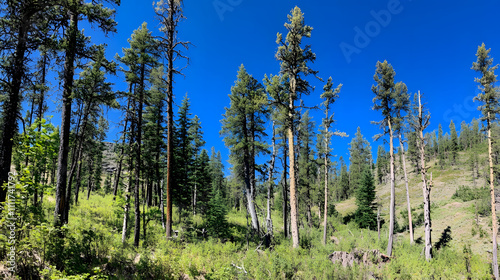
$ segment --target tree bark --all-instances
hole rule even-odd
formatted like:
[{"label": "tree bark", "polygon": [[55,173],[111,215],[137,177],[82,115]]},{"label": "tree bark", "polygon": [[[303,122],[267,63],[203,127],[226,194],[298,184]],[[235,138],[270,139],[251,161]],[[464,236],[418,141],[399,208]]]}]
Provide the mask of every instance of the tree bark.
[{"label": "tree bark", "polygon": [[393,241],[394,230],[395,216],[395,183],[394,164],[394,160],[393,133],[391,125],[391,121],[389,118],[388,122],[390,143],[390,181],[391,179],[390,185],[391,189],[390,206],[390,214],[389,233],[387,249],[387,255],[392,257]]},{"label": "tree bark", "polygon": [[60,145],[58,155],[56,193],[56,201],[54,213],[54,220],[55,226],[60,227],[64,222],[68,220],[65,214],[66,201],[65,196],[67,184],[67,174],[69,146],[69,138],[71,123],[71,106],[72,100],[71,96],[73,88],[74,64],[76,53],[76,46],[78,27],[78,17],[72,12],[70,12],[70,25],[68,31],[69,43],[67,48],[64,69],[64,82],[62,102],[63,104],[62,109],[60,137]]},{"label": "tree bark", "polygon": [[325,181],[324,188],[324,193],[325,197],[324,206],[324,215],[323,213],[324,219],[323,238],[323,242],[324,246],[326,244],[327,228],[327,223],[328,203],[328,160],[326,152],[325,151],[324,164],[324,173],[325,171],[324,180]]},{"label": "tree bark", "polygon": [[[129,177],[125,192],[124,220],[122,231],[122,243],[125,243],[127,232],[129,216],[130,204],[130,187],[133,183],[132,170],[134,169],[133,162],[133,157],[132,157],[134,150],[134,140],[133,138],[135,134],[135,126],[134,119],[131,118],[129,147],[130,152],[129,153],[129,164],[128,168],[129,172]],[[135,101],[133,107],[135,112]]]},{"label": "tree bark", "polygon": [[137,123],[137,132],[136,141],[137,145],[136,150],[136,155],[135,178],[135,191],[134,195],[135,215],[134,238],[134,246],[137,247],[139,246],[140,232],[140,200],[139,196],[140,186],[141,157],[142,125],[142,119],[144,96],[145,66],[144,62],[141,66],[140,80],[139,89],[139,95],[138,110],[137,114],[138,118]]},{"label": "tree bark", "polygon": [[410,243],[413,244],[414,242],[414,236],[412,220],[411,209],[409,192],[408,179],[406,166],[405,157],[404,146],[401,134],[399,134],[399,139],[402,155],[402,162],[404,175],[406,190],[407,205],[408,215],[408,219],[410,235]]},{"label": "tree bark", "polygon": [[[120,179],[121,176],[122,164],[124,154],[125,146],[124,148],[125,142],[126,134],[129,116],[130,106],[130,98],[127,103],[127,110],[124,127],[122,145],[119,158],[117,169],[115,176],[113,191],[113,200],[117,199],[116,198],[117,193]],[[132,93],[132,85],[131,83],[129,92]]]},{"label": "tree bark", "polygon": [[431,228],[430,205],[430,193],[432,185],[432,174],[429,182],[427,181],[427,177],[426,173],[428,168],[425,162],[425,139],[423,134],[423,130],[425,129],[428,124],[426,122],[424,125],[424,120],[421,101],[420,92],[418,92],[419,105],[418,110],[418,127],[419,137],[418,146],[420,154],[421,174],[422,175],[424,204],[424,218],[425,238],[424,251],[426,260],[429,261],[432,257]]},{"label": "tree bark", "polygon": [[[2,136],[0,148],[0,186],[1,186],[8,181],[9,174],[12,161],[13,138],[17,129],[17,118],[19,110],[19,105],[21,97],[20,94],[22,82],[25,71],[24,64],[26,60],[25,56],[27,47],[28,33],[27,29],[30,24],[29,20],[22,18],[26,20],[19,25],[18,35],[18,39],[14,55],[13,72],[12,83],[10,87],[8,100],[4,104],[4,115],[2,131]],[[6,199],[7,189],[0,187],[0,202],[5,202]],[[29,18],[26,14],[25,16]]]},{"label": "tree bark", "polygon": [[269,167],[268,179],[267,198],[267,212],[266,223],[267,233],[270,235],[274,234],[273,233],[273,226],[271,212],[272,187],[273,181],[273,173],[275,165],[276,152],[275,143],[275,122],[273,119],[272,124],[273,135],[272,140],[272,150],[271,159]]},{"label": "tree bark", "polygon": [[299,237],[298,218],[298,214],[296,186],[295,163],[294,137],[293,122],[295,108],[294,107],[294,99],[296,87],[295,77],[291,77],[290,83],[290,87],[291,91],[290,96],[288,118],[288,136],[290,171],[290,205],[291,209],[290,212],[291,218],[290,220],[291,224],[292,244],[293,248],[299,247]]},{"label": "tree bark", "polygon": [[75,195],[75,205],[78,205],[79,189],[80,189],[81,181],[80,182],[81,174],[81,168],[82,164],[81,159],[78,163],[76,178]]},{"label": "tree bark", "polygon": [[495,279],[499,279],[499,273],[497,255],[498,247],[497,243],[498,227],[498,222],[496,216],[496,210],[494,182],[494,170],[492,150],[491,127],[491,117],[489,111],[487,117],[488,141],[488,150],[489,164],[490,186],[491,203],[492,223],[492,246],[493,244],[492,253],[492,266],[493,272]]},{"label": "tree bark", "polygon": [[167,135],[167,167],[166,182],[167,180],[166,195],[167,210],[166,219],[166,238],[171,239],[172,223],[172,189],[173,147],[173,81],[174,67],[173,63],[174,59],[174,42],[175,24],[173,12],[175,8],[175,0],[169,0],[168,3],[170,9],[168,15],[168,23],[167,40],[168,44],[167,49],[167,58],[168,62],[167,77],[167,97],[168,101],[167,116],[167,124],[168,128]]},{"label": "tree bark", "polygon": [[[324,188],[324,219],[323,240],[323,244],[326,245],[327,228],[327,224],[328,202],[328,152],[329,154],[328,147],[329,138],[328,131],[328,123],[326,123],[325,126],[325,144],[324,169],[324,183],[325,181]],[[326,118],[328,122],[328,104],[326,110]]]}]

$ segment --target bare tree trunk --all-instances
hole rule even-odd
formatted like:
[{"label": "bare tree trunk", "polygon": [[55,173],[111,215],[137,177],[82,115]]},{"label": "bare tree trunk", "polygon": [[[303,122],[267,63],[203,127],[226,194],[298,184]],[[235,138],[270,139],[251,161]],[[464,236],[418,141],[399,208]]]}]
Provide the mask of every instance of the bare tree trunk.
[{"label": "bare tree trunk", "polygon": [[131,181],[129,181],[126,188],[125,193],[125,200],[124,213],[124,217],[122,231],[122,243],[125,243],[127,232],[128,223],[130,206],[130,185]]},{"label": "bare tree trunk", "polygon": [[408,181],[407,171],[406,166],[405,157],[404,146],[401,134],[399,134],[399,139],[402,155],[402,162],[404,175],[406,190],[407,205],[408,215],[408,219],[410,235],[410,243],[413,244],[414,242],[414,237],[412,220],[411,209],[409,192]]},{"label": "bare tree trunk", "polygon": [[424,250],[426,259],[428,262],[432,257],[431,229],[430,204],[430,193],[432,185],[432,174],[429,182],[427,181],[427,177],[426,173],[428,168],[425,162],[425,139],[423,133],[424,129],[428,126],[428,119],[424,120],[421,101],[420,92],[418,92],[419,105],[418,110],[419,113],[418,118],[418,123],[419,137],[418,146],[420,153],[420,157],[421,171],[423,186],[424,208],[424,216],[425,238]]},{"label": "bare tree trunk", "polygon": [[272,146],[272,152],[271,159],[269,167],[268,179],[267,200],[267,212],[266,223],[267,233],[271,235],[273,234],[273,226],[271,212],[272,187],[273,181],[273,173],[275,165],[276,152],[275,141],[275,122],[273,119],[272,124],[273,129]]},{"label": "bare tree trunk", "polygon": [[294,103],[294,97],[296,93],[296,82],[295,77],[290,77],[290,91],[288,114],[288,138],[290,170],[290,208],[291,206],[290,214],[291,218],[290,220],[291,224],[292,244],[293,248],[299,247],[299,239],[298,216],[298,211],[296,187],[295,161],[294,138],[294,131],[293,122],[295,110]]},{"label": "bare tree trunk", "polygon": [[393,241],[394,230],[395,216],[395,184],[394,161],[394,155],[393,138],[393,134],[391,125],[391,121],[389,118],[388,122],[390,142],[389,140],[390,148],[390,180],[391,180],[390,184],[391,188],[390,207],[390,212],[389,233],[387,249],[387,255],[392,257]]},{"label": "bare tree trunk", "polygon": [[490,186],[491,202],[492,224],[492,243],[493,247],[492,254],[492,267],[495,279],[499,279],[499,273],[497,255],[498,247],[497,243],[498,227],[498,222],[496,216],[496,211],[495,207],[496,205],[495,200],[494,177],[494,170],[492,150],[491,127],[491,119],[490,112],[488,112],[487,120],[488,138],[488,150],[489,164]]}]

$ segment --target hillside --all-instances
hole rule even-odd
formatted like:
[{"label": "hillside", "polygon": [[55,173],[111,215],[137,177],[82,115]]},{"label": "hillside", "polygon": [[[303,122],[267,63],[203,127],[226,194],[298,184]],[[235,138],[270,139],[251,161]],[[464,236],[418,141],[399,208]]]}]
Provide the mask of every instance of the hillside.
[{"label": "hillside", "polygon": [[[486,166],[486,152],[479,155],[481,176],[475,179],[475,185],[473,182],[471,172],[467,165],[467,156],[465,152],[460,152],[458,161],[455,166],[447,166],[441,169],[434,159],[428,163],[431,167],[427,173],[432,174],[433,184],[431,196],[432,242],[437,242],[446,228],[450,226],[452,239],[449,246],[457,250],[462,250],[464,245],[471,245],[472,252],[490,258],[491,246],[491,216],[476,215],[476,203],[481,203],[478,199],[464,202],[460,199],[452,198],[453,194],[462,186],[468,186],[476,189],[487,185],[482,175]],[[399,225],[408,224],[407,219],[402,217],[401,212],[407,212],[406,191],[404,177],[401,169],[396,164],[396,212]],[[423,202],[421,175],[410,168],[408,175],[411,207],[418,213],[423,212],[419,207]],[[388,179],[387,183],[376,185],[376,191],[378,199],[381,203],[381,216],[387,220],[389,219],[390,184]],[[351,198],[336,204],[336,208],[341,214],[346,215],[356,210],[355,199]],[[423,225],[414,228],[414,239],[424,238],[424,228]],[[479,226],[483,233],[481,238],[478,234],[472,235],[472,229],[476,222],[477,217]],[[403,233],[398,234],[398,238],[409,239],[409,233],[406,229]],[[497,210],[500,204],[497,198]],[[411,166],[408,161],[406,166]],[[414,222],[417,217],[413,217]]]}]

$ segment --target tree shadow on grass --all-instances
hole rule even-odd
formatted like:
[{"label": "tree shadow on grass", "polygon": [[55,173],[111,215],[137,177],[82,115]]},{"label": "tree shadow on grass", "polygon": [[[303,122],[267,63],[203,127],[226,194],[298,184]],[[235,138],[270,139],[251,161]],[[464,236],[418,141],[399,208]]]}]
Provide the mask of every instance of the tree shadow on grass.
[{"label": "tree shadow on grass", "polygon": [[445,247],[449,245],[449,243],[452,239],[451,234],[451,228],[449,225],[442,233],[440,238],[436,244],[435,242],[435,249],[438,250]]}]

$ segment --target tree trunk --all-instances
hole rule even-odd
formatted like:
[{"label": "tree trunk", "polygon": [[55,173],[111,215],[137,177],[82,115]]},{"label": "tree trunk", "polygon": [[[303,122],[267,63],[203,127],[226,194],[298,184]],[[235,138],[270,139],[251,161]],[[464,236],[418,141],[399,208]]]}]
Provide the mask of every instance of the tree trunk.
[{"label": "tree trunk", "polygon": [[420,157],[421,171],[423,186],[424,208],[424,217],[425,239],[424,249],[425,255],[426,260],[429,261],[432,257],[431,229],[430,204],[430,193],[432,185],[432,173],[431,176],[430,182],[427,181],[427,177],[426,173],[428,168],[425,162],[425,139],[423,133],[423,131],[427,124],[423,124],[423,119],[422,106],[420,96],[420,92],[418,92],[419,104],[419,114],[418,118],[419,122],[418,126],[419,133],[419,137],[418,146],[420,153]]},{"label": "tree trunk", "polygon": [[492,242],[493,246],[492,255],[492,267],[495,279],[499,279],[499,273],[497,255],[498,247],[497,243],[498,227],[498,222],[496,216],[496,211],[495,207],[496,205],[495,200],[494,177],[494,170],[492,150],[491,127],[491,117],[489,111],[487,117],[488,141],[488,150],[489,164],[490,186],[491,202],[492,224]]},{"label": "tree trunk", "polygon": [[[286,146],[284,146],[283,157],[283,170],[282,187],[283,204],[282,202],[283,215],[284,235],[285,239],[289,237],[288,218],[288,197],[287,174],[286,169],[287,171],[287,155]],[[287,140],[282,140],[285,141]]]},{"label": "tree trunk", "polygon": [[401,134],[399,134],[399,139],[402,155],[402,163],[404,175],[406,190],[407,205],[408,215],[408,219],[410,235],[410,243],[413,244],[414,242],[414,237],[412,220],[411,209],[409,192],[408,181],[406,165],[405,158],[404,145],[403,143]]},{"label": "tree trunk", "polygon": [[67,184],[67,174],[69,146],[69,138],[71,123],[71,106],[72,100],[71,96],[73,89],[74,63],[76,52],[76,46],[78,27],[78,18],[74,13],[70,13],[70,25],[68,31],[69,43],[67,48],[64,69],[64,81],[62,103],[63,103],[61,120],[60,141],[60,145],[58,155],[56,193],[56,201],[54,213],[54,222],[57,227],[60,227],[64,222],[68,220],[65,214],[66,201],[65,196]]},{"label": "tree trunk", "polygon": [[[127,129],[128,119],[131,117],[129,113],[130,111],[130,98],[127,103],[127,110],[124,127],[122,145],[119,158],[117,169],[115,176],[113,191],[113,200],[117,199],[116,198],[117,193],[121,174],[123,157],[125,148],[124,146],[125,144],[125,140],[126,136],[125,136]],[[131,83],[129,92],[132,93],[132,85]]]},{"label": "tree trunk", "polygon": [[140,186],[141,157],[142,125],[142,119],[144,96],[145,69],[145,66],[144,62],[141,66],[140,80],[139,89],[139,95],[138,110],[137,114],[138,118],[137,125],[137,134],[136,138],[137,142],[136,156],[135,177],[135,191],[134,195],[135,215],[134,238],[134,245],[136,248],[139,246],[140,232],[140,200],[139,196]]},{"label": "tree trunk", "polygon": [[393,134],[390,120],[388,120],[389,132],[390,142],[389,140],[390,148],[390,180],[391,180],[390,184],[391,188],[390,207],[390,212],[389,233],[387,249],[387,255],[392,257],[393,239],[394,232],[395,214],[395,185],[394,162],[394,156],[393,149],[394,151],[393,142]]},{"label": "tree trunk", "polygon": [[[133,162],[133,158],[132,156],[134,152],[134,140],[133,138],[135,134],[135,124],[133,119],[131,119],[130,131],[129,150],[130,150],[129,155],[129,164],[128,168],[129,172],[129,177],[125,192],[124,220],[122,231],[122,243],[125,243],[127,232],[129,216],[130,206],[130,187],[133,182],[133,177],[132,170],[134,169]],[[135,101],[133,107],[135,112]]]},{"label": "tree trunk", "polygon": [[293,248],[299,247],[299,239],[298,216],[298,210],[297,199],[296,186],[295,163],[294,137],[293,124],[294,110],[295,112],[293,96],[295,95],[295,79],[296,78],[292,77],[290,82],[291,86],[291,90],[289,107],[288,118],[288,137],[290,170],[290,203],[291,211],[290,209],[291,221],[290,219],[291,224],[292,244]]},{"label": "tree trunk", "polygon": [[79,204],[78,203],[79,191],[81,183],[80,179],[81,177],[81,168],[82,164],[81,159],[78,163],[76,178],[75,195],[75,205]]},{"label": "tree trunk", "polygon": [[[12,160],[13,138],[17,129],[17,120],[19,109],[21,85],[25,70],[24,64],[26,60],[25,56],[28,37],[27,27],[29,26],[29,22],[20,24],[18,32],[19,35],[14,55],[13,72],[12,83],[10,87],[8,100],[4,104],[4,114],[2,132],[2,136],[0,148],[0,186],[1,186],[8,181],[9,174]],[[0,202],[5,202],[6,199],[7,189],[0,187]]]},{"label": "tree trunk", "polygon": [[164,205],[164,201],[163,196],[164,198],[163,187],[164,187],[163,184],[164,180],[162,179],[160,183],[160,202],[161,218],[162,226],[164,230],[166,226],[165,221]]},{"label": "tree trunk", "polygon": [[267,232],[269,235],[273,235],[273,226],[271,212],[272,187],[273,181],[273,174],[275,163],[276,154],[275,141],[275,122],[273,119],[272,124],[273,129],[272,146],[272,150],[271,159],[269,167],[268,179],[267,198],[267,209],[266,226]]},{"label": "tree trunk", "polygon": [[325,152],[324,163],[324,173],[325,171],[324,180],[325,181],[324,188],[324,196],[325,194],[324,201],[324,215],[323,213],[324,219],[323,238],[323,242],[324,246],[326,244],[327,228],[327,223],[328,203],[328,163],[327,152]]},{"label": "tree trunk", "polygon": [[131,182],[129,181],[126,188],[125,193],[125,199],[124,214],[124,218],[122,230],[122,243],[125,243],[127,233],[128,221],[129,217],[130,201],[130,184]]},{"label": "tree trunk", "polygon": [[167,124],[168,128],[167,137],[168,144],[167,145],[167,173],[166,178],[167,182],[166,195],[167,205],[166,228],[166,238],[170,240],[172,228],[172,188],[173,148],[173,79],[174,67],[173,63],[174,59],[174,46],[175,24],[173,12],[175,8],[174,0],[169,0],[168,24],[169,24],[167,38],[168,43],[167,50],[168,69],[167,70],[167,97],[168,101],[167,116]]},{"label": "tree trunk", "polygon": [[89,159],[88,164],[89,169],[89,173],[87,189],[87,200],[89,200],[90,195],[92,187],[92,183],[93,165],[93,160],[91,159]]}]

